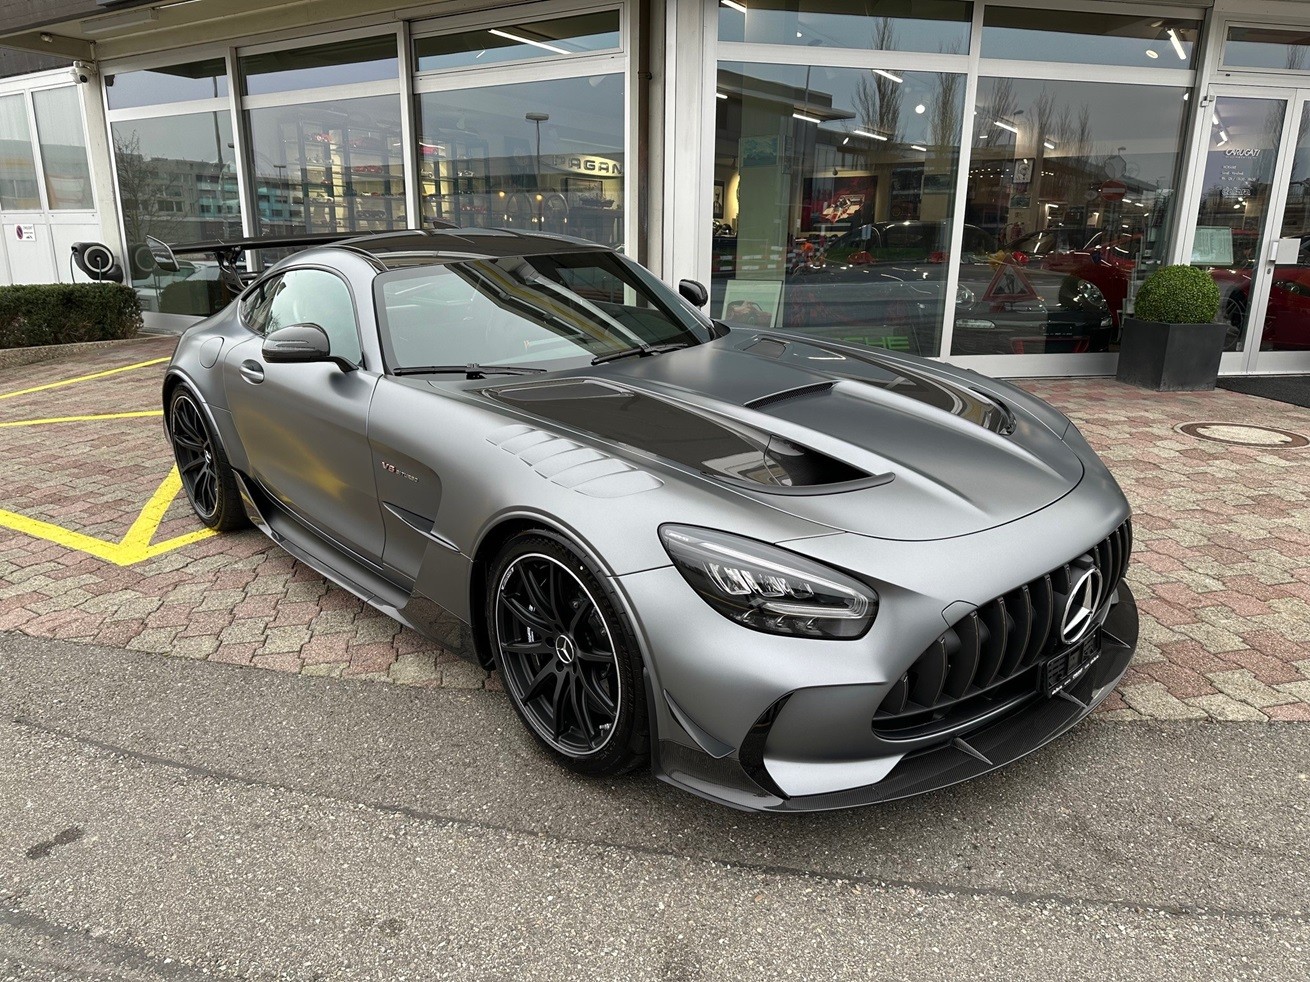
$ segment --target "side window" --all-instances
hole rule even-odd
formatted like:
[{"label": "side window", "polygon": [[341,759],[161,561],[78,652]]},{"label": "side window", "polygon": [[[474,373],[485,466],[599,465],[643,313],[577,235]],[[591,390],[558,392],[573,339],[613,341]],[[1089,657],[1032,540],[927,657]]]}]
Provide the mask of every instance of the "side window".
[{"label": "side window", "polygon": [[271,300],[276,293],[281,277],[276,276],[262,282],[243,297],[240,307],[240,316],[243,323],[247,328],[258,334],[264,334]]},{"label": "side window", "polygon": [[359,339],[353,303],[346,284],[332,273],[311,269],[293,269],[266,285],[264,305],[267,312],[260,332],[266,334],[291,324],[316,323],[328,334],[332,354],[357,364],[363,360]]}]

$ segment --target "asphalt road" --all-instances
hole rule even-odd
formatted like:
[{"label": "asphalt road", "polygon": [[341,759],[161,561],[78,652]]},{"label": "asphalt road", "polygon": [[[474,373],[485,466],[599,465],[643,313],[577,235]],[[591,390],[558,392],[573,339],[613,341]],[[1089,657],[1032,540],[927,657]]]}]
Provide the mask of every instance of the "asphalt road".
[{"label": "asphalt road", "polygon": [[959,789],[874,809],[812,816],[754,816],[704,803],[642,776],[592,784],[572,778],[540,757],[499,694],[318,679],[0,634],[0,979],[752,979],[1305,979],[1310,976],[1310,725],[1089,722],[1027,762]]}]

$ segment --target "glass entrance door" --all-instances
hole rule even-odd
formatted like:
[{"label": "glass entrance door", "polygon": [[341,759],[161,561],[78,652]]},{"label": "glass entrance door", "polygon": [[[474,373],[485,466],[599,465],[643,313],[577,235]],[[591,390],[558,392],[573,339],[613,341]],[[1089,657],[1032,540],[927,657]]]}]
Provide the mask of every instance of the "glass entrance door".
[{"label": "glass entrance door", "polygon": [[1281,216],[1276,228],[1277,236],[1267,247],[1262,261],[1269,283],[1257,344],[1253,344],[1247,370],[1261,372],[1310,372],[1310,189],[1310,94],[1302,90],[1293,102],[1286,141],[1285,162],[1277,190],[1281,205]]},{"label": "glass entrance door", "polygon": [[1197,217],[1190,262],[1208,270],[1220,289],[1221,303],[1218,319],[1228,325],[1223,372],[1286,372],[1310,370],[1310,192],[1310,90],[1232,87],[1213,88],[1203,176],[1192,213]]}]

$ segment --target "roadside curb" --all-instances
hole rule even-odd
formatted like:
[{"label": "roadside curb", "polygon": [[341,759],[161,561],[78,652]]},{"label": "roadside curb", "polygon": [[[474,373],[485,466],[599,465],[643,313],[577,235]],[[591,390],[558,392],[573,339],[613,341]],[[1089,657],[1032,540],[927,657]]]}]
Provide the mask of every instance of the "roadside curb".
[{"label": "roadside curb", "polygon": [[38,363],[67,358],[111,348],[125,347],[158,339],[158,335],[139,334],[130,338],[40,346],[0,349],[0,370],[15,368]]}]

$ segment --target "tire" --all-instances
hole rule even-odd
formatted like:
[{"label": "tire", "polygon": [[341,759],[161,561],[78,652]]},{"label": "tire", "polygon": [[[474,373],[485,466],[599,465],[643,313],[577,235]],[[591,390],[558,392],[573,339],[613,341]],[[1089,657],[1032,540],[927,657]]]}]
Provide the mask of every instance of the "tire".
[{"label": "tire", "polygon": [[184,386],[178,386],[169,401],[167,421],[169,435],[183,488],[194,511],[204,525],[217,531],[231,531],[246,527],[249,523],[229,460],[200,406],[199,400]]},{"label": "tire", "polygon": [[593,776],[622,774],[645,764],[649,756],[647,706],[641,659],[633,630],[604,576],[562,539],[542,529],[516,534],[503,546],[492,565],[484,611],[492,655],[513,708],[538,743],[560,763],[578,773]]}]

